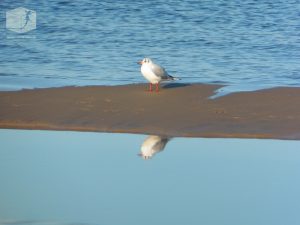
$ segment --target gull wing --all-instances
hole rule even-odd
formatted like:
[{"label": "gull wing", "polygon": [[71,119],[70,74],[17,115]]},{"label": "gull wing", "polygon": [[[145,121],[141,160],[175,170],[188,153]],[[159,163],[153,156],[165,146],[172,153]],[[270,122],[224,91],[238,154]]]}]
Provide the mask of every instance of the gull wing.
[{"label": "gull wing", "polygon": [[161,66],[154,63],[152,63],[151,68],[152,72],[157,76],[162,78],[163,79],[168,79],[169,76],[166,70],[162,67]]},{"label": "gull wing", "polygon": [[157,151],[161,151],[163,150],[170,139],[170,138],[163,137],[159,137],[161,138],[160,141],[157,141],[152,148],[153,150]]}]

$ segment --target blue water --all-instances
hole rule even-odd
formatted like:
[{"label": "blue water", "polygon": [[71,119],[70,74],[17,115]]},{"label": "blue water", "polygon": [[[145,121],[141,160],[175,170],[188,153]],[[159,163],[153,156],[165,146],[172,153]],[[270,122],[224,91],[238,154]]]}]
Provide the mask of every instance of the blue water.
[{"label": "blue water", "polygon": [[147,137],[143,135],[40,131],[0,130],[0,225],[72,225],[76,224],[107,225],[129,224],[134,225],[172,224],[177,225],[187,224],[192,225],[265,225],[300,224],[300,182],[299,178],[300,164],[299,141],[227,139],[183,138],[172,138],[165,146],[164,150],[158,153],[149,161],[137,156]]},{"label": "blue water", "polygon": [[[299,1],[290,0],[258,1],[249,0],[243,1],[228,1],[224,0],[208,1],[178,1],[174,0],[146,1],[98,1],[86,0],[80,1],[38,0],[15,1],[3,0],[0,3],[1,26],[0,43],[0,89],[12,89],[74,85],[112,85],[145,82],[136,62],[145,56],[150,57],[163,66],[173,75],[182,78],[181,82],[214,83],[231,85],[221,91],[227,92],[249,90],[277,86],[300,86],[300,6]],[[20,6],[37,11],[37,29],[21,35],[11,32],[5,28],[5,12]]]}]

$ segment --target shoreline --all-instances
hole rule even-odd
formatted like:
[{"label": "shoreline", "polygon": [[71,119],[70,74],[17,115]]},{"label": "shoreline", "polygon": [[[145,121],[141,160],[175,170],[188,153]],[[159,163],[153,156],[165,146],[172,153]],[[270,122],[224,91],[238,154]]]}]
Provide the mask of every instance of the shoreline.
[{"label": "shoreline", "polygon": [[238,92],[213,99],[209,99],[221,85],[199,84],[181,84],[172,83],[163,85],[159,93],[146,91],[147,84],[137,84],[113,86],[98,86],[43,88],[35,89],[25,89],[17,91],[0,91],[0,128],[7,129],[54,130],[84,131],[97,132],[120,133],[150,134],[177,137],[240,138],[254,138],[300,140],[300,88],[294,87],[281,87],[248,92]]}]

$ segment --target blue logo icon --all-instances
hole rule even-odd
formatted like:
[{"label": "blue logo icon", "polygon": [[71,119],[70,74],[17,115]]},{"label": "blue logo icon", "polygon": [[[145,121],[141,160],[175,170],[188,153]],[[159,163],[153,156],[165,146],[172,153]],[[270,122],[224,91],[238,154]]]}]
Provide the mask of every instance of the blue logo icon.
[{"label": "blue logo icon", "polygon": [[15,9],[7,11],[6,14],[6,28],[14,32],[21,33],[25,33],[30,31],[36,29],[36,13],[34,10],[30,10],[23,7],[20,7]]}]

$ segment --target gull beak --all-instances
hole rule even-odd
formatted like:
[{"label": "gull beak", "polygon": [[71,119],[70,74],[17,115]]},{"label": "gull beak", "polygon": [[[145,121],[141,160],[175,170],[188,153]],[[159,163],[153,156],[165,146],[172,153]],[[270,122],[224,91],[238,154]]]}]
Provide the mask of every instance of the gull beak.
[{"label": "gull beak", "polygon": [[136,63],[142,65],[143,63],[144,62],[140,61]]}]

